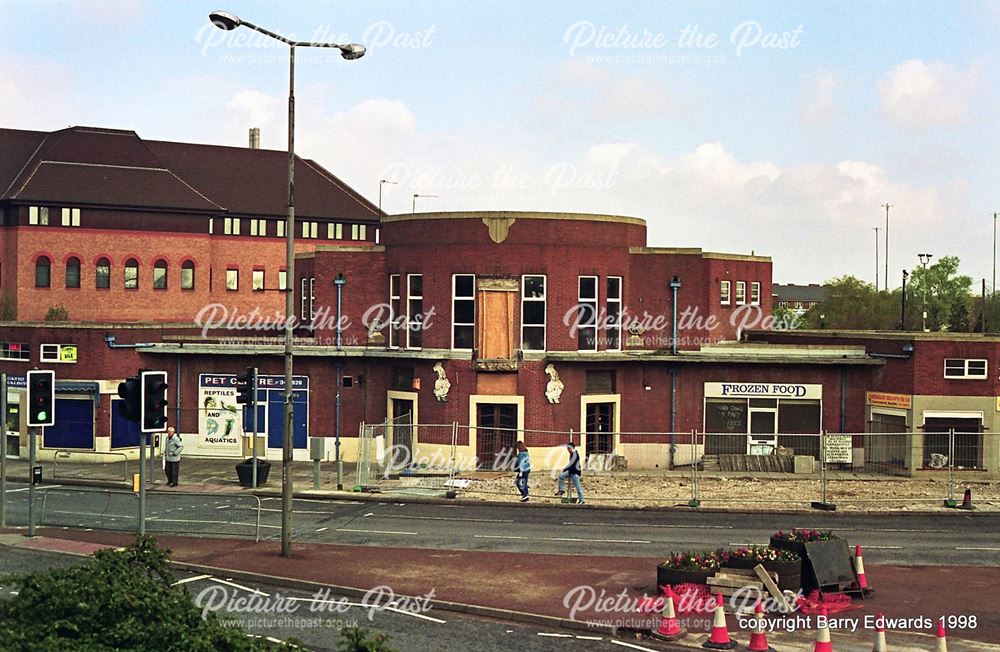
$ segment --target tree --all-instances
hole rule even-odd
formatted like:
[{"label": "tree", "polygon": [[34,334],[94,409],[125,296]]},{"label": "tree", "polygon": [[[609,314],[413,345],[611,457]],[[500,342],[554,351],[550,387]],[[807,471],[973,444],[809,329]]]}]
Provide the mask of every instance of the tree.
[{"label": "tree", "polygon": [[899,322],[899,292],[879,292],[873,285],[848,275],[825,282],[826,296],[825,301],[812,307],[804,316],[809,328],[818,329],[884,330],[897,329]]},{"label": "tree", "polygon": [[922,308],[926,300],[927,308],[927,329],[934,331],[942,330],[953,331],[970,331],[974,322],[972,318],[971,277],[958,274],[959,260],[956,256],[943,256],[938,262],[926,268],[920,266],[915,268],[910,277],[907,301],[912,303],[917,310],[918,321],[909,323],[910,328],[920,328],[922,323]]}]

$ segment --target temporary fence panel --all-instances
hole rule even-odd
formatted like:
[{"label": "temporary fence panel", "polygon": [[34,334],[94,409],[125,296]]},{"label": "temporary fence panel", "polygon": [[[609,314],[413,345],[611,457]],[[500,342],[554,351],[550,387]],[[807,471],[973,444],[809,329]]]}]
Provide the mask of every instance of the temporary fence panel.
[{"label": "temporary fence panel", "polygon": [[[110,452],[104,452],[100,453],[87,451],[65,450],[57,450],[54,455],[52,472],[54,480],[65,480],[69,479],[120,482],[131,485],[132,480],[129,474],[129,463],[126,455],[122,453]],[[138,459],[134,466],[138,471]]]}]

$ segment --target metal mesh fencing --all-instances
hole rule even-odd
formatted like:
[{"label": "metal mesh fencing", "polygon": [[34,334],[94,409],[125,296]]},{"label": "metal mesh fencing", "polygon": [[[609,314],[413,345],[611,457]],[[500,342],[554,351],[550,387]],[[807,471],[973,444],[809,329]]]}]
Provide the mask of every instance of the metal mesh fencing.
[{"label": "metal mesh fencing", "polygon": [[[79,480],[96,480],[131,484],[132,479],[129,473],[129,462],[126,454],[113,452],[97,452],[66,450],[57,450],[54,455],[53,462],[53,479],[60,480],[72,479]],[[134,471],[138,472],[138,459],[133,463]]]},{"label": "metal mesh fencing", "polygon": [[146,493],[146,532],[163,532],[242,537],[252,537],[259,542],[261,535],[261,499],[255,495],[245,494],[192,493],[169,491],[155,491]]},{"label": "metal mesh fencing", "polygon": [[100,529],[126,531],[138,531],[139,515],[139,496],[132,492],[113,489],[82,488],[47,488],[40,492],[42,497],[36,496],[36,505],[41,504],[37,512],[37,522],[39,526]]}]

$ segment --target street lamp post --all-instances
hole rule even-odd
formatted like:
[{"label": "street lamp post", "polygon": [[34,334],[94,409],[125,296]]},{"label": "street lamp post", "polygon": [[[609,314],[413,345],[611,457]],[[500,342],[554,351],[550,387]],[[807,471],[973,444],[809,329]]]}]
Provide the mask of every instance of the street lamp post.
[{"label": "street lamp post", "polygon": [[292,476],[291,472],[293,445],[293,366],[294,290],[295,284],[294,261],[294,229],[295,219],[294,196],[294,124],[295,106],[294,93],[295,47],[337,48],[345,60],[356,60],[365,55],[365,48],[361,45],[295,41],[243,20],[228,12],[216,11],[209,15],[211,22],[220,29],[228,31],[244,26],[281,42],[289,46],[289,70],[287,176],[286,265],[286,288],[284,355],[285,362],[282,473],[281,556],[291,557]]},{"label": "street lamp post", "polygon": [[885,250],[884,254],[885,260],[885,288],[888,292],[889,274],[888,276],[889,262],[889,211],[892,205],[888,203],[882,205],[886,212],[885,233],[884,235],[885,239]]},{"label": "street lamp post", "polygon": [[924,286],[923,297],[922,326],[923,332],[928,332],[928,329],[926,325],[927,315],[927,287],[928,283],[927,272],[927,266],[933,255],[929,253],[919,253],[918,256],[923,267],[924,272],[922,281]]},{"label": "street lamp post", "polygon": [[997,222],[998,212],[994,212],[993,217],[994,221],[993,226],[993,275],[991,297],[996,291],[996,250],[997,228]]},{"label": "street lamp post", "polygon": [[879,290],[879,241],[878,237],[879,227],[872,227],[875,232],[875,275],[875,287],[877,293]]},{"label": "street lamp post", "polygon": [[900,330],[905,331],[906,329],[906,284],[909,274],[905,268],[902,272],[902,281],[901,304],[901,321]]},{"label": "street lamp post", "polygon": [[411,211],[413,213],[415,213],[415,206],[417,198],[434,198],[438,197],[437,195],[421,194],[415,194],[411,197],[413,197],[413,201]]},{"label": "street lamp post", "polygon": [[[343,465],[340,452],[341,418],[341,387],[343,383],[343,360],[338,357],[336,368],[335,425],[335,453],[337,473],[337,491],[343,491]],[[342,293],[347,281],[342,273],[338,273],[334,281],[337,291],[337,317],[336,346],[339,354],[342,350]]]},{"label": "street lamp post", "polygon": [[382,196],[382,189],[384,184],[398,185],[398,182],[388,180],[384,179],[380,179],[379,187],[378,204],[378,209],[381,214]]}]

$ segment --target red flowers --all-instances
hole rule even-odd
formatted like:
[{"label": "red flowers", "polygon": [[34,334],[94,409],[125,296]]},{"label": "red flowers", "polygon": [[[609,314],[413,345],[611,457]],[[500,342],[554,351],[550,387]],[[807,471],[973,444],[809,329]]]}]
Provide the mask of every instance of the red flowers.
[{"label": "red flowers", "polygon": [[820,531],[816,529],[794,528],[788,534],[780,530],[774,533],[771,538],[785,540],[795,542],[806,542],[834,540],[838,538],[830,531]]}]

